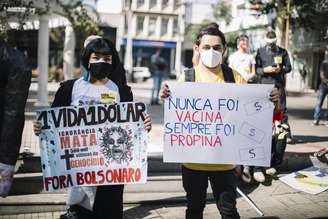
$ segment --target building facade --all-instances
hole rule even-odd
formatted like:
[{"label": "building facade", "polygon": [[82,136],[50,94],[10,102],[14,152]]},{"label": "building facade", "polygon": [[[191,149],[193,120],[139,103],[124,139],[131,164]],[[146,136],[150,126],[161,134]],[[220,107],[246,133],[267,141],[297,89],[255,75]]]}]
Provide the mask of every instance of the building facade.
[{"label": "building facade", "polygon": [[181,71],[181,60],[182,46],[184,39],[184,20],[185,8],[181,0],[123,0],[122,4],[123,9],[121,21],[117,31],[117,47],[120,47],[122,57],[124,57],[125,65],[127,69],[138,66],[150,67],[150,56],[155,53],[157,49],[161,49],[161,55],[168,61],[168,73],[170,74]]}]

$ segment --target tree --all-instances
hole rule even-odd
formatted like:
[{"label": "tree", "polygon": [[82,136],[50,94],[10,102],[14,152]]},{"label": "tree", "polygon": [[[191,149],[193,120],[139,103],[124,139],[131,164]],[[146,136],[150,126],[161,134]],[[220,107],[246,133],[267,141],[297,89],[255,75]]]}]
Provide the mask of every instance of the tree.
[{"label": "tree", "polygon": [[40,1],[26,0],[5,0],[0,3],[0,38],[5,39],[10,28],[9,21],[14,21],[19,24],[18,29],[22,29],[28,20],[34,16],[39,16],[48,13],[54,4],[55,4],[61,8],[62,13],[61,15],[65,16],[71,23],[73,27],[76,37],[77,41],[77,47],[82,49],[84,40],[88,35],[95,34],[100,34],[101,32],[97,24],[98,13],[94,12],[97,18],[91,18],[87,10],[83,4],[81,0],[77,1],[67,1],[57,0],[53,1],[49,0],[43,0],[44,5],[41,8],[39,5]]},{"label": "tree", "polygon": [[213,9],[213,15],[216,20],[220,21],[224,21],[227,25],[231,22],[232,18],[231,11],[231,6],[225,1],[222,0],[217,3],[212,5]]},{"label": "tree", "polygon": [[[306,29],[310,29],[318,31],[323,39],[328,39],[328,0],[293,0],[295,1],[287,0],[273,0],[265,2],[261,0],[249,0],[252,6],[251,9],[258,11],[261,14],[268,14],[275,11],[277,14],[277,18],[273,21],[272,26],[275,27],[278,32],[284,32],[284,29],[287,18],[290,18],[291,25],[294,27],[302,27]],[[288,10],[288,1],[291,1],[291,6],[290,10]]]}]

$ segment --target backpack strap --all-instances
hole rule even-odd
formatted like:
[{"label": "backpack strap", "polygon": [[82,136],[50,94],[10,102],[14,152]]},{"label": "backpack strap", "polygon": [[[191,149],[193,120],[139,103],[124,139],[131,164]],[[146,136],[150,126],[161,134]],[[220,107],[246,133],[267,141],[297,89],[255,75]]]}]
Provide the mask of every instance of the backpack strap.
[{"label": "backpack strap", "polygon": [[77,79],[71,79],[73,80],[68,80],[61,83],[60,82],[60,86],[57,92],[56,93],[54,100],[51,107],[57,107],[66,106],[70,106],[72,97],[72,92],[74,84]]},{"label": "backpack strap", "polygon": [[224,81],[228,83],[235,83],[235,80],[234,75],[232,69],[228,66],[224,64],[221,65],[221,66],[224,78]]},{"label": "backpack strap", "polygon": [[195,80],[195,72],[194,68],[186,68],[188,69],[184,69],[185,81],[188,82],[194,82]]}]

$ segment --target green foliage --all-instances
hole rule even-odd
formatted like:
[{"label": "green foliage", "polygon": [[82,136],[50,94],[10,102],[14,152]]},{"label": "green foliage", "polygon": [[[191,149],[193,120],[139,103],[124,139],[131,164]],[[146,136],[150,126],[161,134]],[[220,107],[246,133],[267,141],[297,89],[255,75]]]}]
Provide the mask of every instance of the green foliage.
[{"label": "green foliage", "polygon": [[267,14],[273,11],[277,12],[279,16],[285,17],[289,15],[291,16],[291,22],[294,27],[303,27],[309,29],[316,29],[325,31],[328,27],[328,0],[291,0],[291,9],[288,13],[287,6],[287,0],[272,0],[269,2],[264,3],[263,1],[259,0],[248,0],[254,6],[258,6],[258,9],[261,14]]},{"label": "green foliage", "polygon": [[217,19],[215,20],[221,21],[225,21],[227,25],[228,24],[230,23],[232,19],[231,10],[231,6],[225,1],[220,1],[216,4],[214,4],[212,5],[213,9],[213,16]]},{"label": "green foliage", "polygon": [[[74,29],[77,43],[77,48],[82,48],[83,46],[84,39],[88,36],[92,34],[102,34],[97,24],[98,15],[95,11],[94,13],[97,17],[95,20],[89,16],[89,15],[81,0],[79,1],[71,1],[71,2],[60,0],[53,1],[49,0],[43,0],[45,4],[45,8],[39,9],[33,0],[29,1],[25,0],[5,0],[0,2],[0,38],[7,38],[7,33],[10,28],[8,24],[9,20],[13,20],[19,23],[19,29],[23,29],[24,24],[29,20],[31,16],[36,15],[40,15],[45,14],[49,12],[51,8],[51,4],[55,3],[56,4],[61,7],[64,13],[63,15],[70,21]],[[52,31],[50,36],[55,38],[59,36],[56,31]],[[10,9],[17,8],[18,12],[14,12],[8,11],[9,7]]]}]

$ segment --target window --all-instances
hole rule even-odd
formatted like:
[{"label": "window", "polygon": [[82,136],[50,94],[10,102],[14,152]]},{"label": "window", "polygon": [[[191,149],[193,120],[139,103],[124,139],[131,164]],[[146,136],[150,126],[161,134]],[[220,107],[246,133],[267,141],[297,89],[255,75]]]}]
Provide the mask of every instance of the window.
[{"label": "window", "polygon": [[137,16],[137,34],[141,34],[143,32],[144,26],[144,17],[142,16]]},{"label": "window", "polygon": [[163,9],[169,6],[169,0],[162,0],[162,7]]},{"label": "window", "polygon": [[168,27],[169,19],[167,18],[162,18],[161,29],[161,36],[166,35],[168,31]]},{"label": "window", "polygon": [[157,0],[150,0],[150,8],[153,8],[157,6]]},{"label": "window", "polygon": [[155,17],[150,17],[149,20],[149,35],[154,35],[156,31],[156,24],[157,18]]},{"label": "window", "polygon": [[178,9],[180,7],[181,1],[182,0],[174,0],[174,10]]},{"label": "window", "polygon": [[173,24],[173,35],[175,36],[179,35],[179,30],[178,19],[174,19]]},{"label": "window", "polygon": [[125,8],[128,9],[130,8],[130,0],[125,0]]},{"label": "window", "polygon": [[145,3],[145,1],[143,0],[137,0],[137,8],[142,7]]}]

